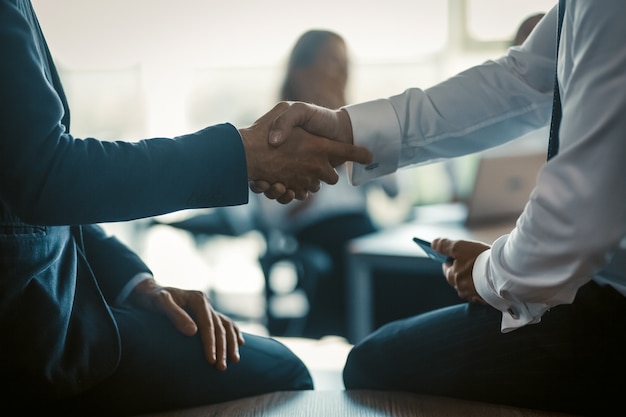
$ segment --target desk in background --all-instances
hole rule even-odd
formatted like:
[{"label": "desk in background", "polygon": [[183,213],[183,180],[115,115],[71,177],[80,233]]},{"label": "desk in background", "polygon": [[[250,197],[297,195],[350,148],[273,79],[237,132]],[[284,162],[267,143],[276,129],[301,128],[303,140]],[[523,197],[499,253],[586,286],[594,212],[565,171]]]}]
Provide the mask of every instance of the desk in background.
[{"label": "desk in background", "polygon": [[476,240],[491,243],[498,237],[509,232],[515,226],[513,221],[500,222],[493,224],[470,228],[464,225],[466,210],[463,204],[427,206],[416,208],[413,220],[385,230],[354,239],[347,246],[347,263],[348,271],[347,282],[348,338],[351,343],[357,343],[376,328],[375,319],[375,308],[374,273],[379,270],[389,274],[377,274],[377,279],[389,280],[388,285],[396,285],[401,292],[401,279],[422,280],[425,290],[441,293],[442,297],[439,301],[435,294],[414,294],[417,302],[420,295],[422,304],[432,304],[420,306],[426,310],[460,302],[454,291],[445,281],[440,264],[428,258],[411,239],[416,236],[429,241],[438,237],[445,237],[453,239]]}]

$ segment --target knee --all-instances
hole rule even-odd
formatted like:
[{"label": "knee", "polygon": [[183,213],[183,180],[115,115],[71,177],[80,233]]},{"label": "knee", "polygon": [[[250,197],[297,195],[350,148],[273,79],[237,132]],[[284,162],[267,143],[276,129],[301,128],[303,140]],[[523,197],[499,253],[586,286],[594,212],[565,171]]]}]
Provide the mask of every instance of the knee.
[{"label": "knee", "polygon": [[366,344],[357,345],[350,351],[343,370],[343,378],[345,389],[376,389],[380,388],[378,385],[379,380],[374,373],[375,369],[381,367],[380,358],[374,355]]},{"label": "knee", "polygon": [[290,383],[290,386],[285,389],[292,390],[311,390],[315,387],[310,373],[308,369],[304,364],[300,362],[294,368],[293,376]]},{"label": "knee", "polygon": [[309,390],[313,388],[313,382],[310,372],[302,360],[286,346],[276,339],[246,334],[246,343],[240,347],[241,358],[240,362],[233,365],[231,371],[237,371],[236,376],[246,381],[246,387],[248,395],[277,391]]},{"label": "knee", "polygon": [[301,359],[290,350],[286,346],[279,344],[278,350],[280,359],[275,365],[273,371],[281,386],[278,390],[310,390],[314,388],[313,380],[309,370]]}]

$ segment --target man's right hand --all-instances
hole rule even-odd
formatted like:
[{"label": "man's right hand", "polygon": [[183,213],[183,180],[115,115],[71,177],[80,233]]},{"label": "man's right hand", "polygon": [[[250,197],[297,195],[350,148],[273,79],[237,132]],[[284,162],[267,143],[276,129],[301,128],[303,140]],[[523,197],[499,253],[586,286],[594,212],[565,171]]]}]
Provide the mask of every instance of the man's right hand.
[{"label": "man's right hand", "polygon": [[348,113],[343,109],[333,110],[323,107],[301,102],[288,102],[284,111],[277,116],[272,125],[269,135],[269,143],[275,146],[279,146],[285,143],[294,128],[299,126],[310,133],[344,143],[352,145],[353,141],[352,127]]},{"label": "man's right hand", "polygon": [[[294,198],[302,200],[311,192],[316,192],[320,186],[320,180],[332,185],[339,180],[334,168],[349,160],[367,165],[372,158],[368,150],[351,144],[351,126],[345,113],[350,137],[348,141],[347,133],[338,129],[340,125],[338,116],[334,111],[316,106],[311,106],[304,103],[293,103],[281,102],[258,120],[249,128],[240,129],[244,144],[248,166],[248,173],[251,190],[258,193],[263,192],[267,197],[276,199],[282,203],[288,203]],[[268,140],[270,129],[280,132],[281,140],[271,144]]]}]

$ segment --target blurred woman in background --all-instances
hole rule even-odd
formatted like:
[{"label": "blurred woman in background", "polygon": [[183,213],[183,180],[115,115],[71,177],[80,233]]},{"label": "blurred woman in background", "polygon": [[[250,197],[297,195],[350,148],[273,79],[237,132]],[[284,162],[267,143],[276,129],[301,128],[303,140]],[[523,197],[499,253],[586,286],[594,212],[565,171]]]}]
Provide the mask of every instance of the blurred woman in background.
[{"label": "blurred woman in background", "polygon": [[[324,187],[304,201],[293,202],[283,206],[268,200],[261,203],[263,220],[269,229],[277,229],[294,237],[300,247],[306,245],[321,249],[329,255],[332,265],[330,274],[321,274],[313,290],[308,293],[309,310],[302,336],[318,338],[327,335],[346,336],[345,246],[349,240],[378,230],[368,210],[368,192],[373,187],[382,188],[388,197],[394,197],[399,193],[395,176],[386,177],[366,185],[355,187],[348,182],[345,165],[337,168],[340,179],[333,187]],[[345,40],[337,33],[327,30],[309,30],[299,37],[291,51],[279,99],[290,101],[302,101],[334,109],[346,105],[349,70],[349,55]]]}]

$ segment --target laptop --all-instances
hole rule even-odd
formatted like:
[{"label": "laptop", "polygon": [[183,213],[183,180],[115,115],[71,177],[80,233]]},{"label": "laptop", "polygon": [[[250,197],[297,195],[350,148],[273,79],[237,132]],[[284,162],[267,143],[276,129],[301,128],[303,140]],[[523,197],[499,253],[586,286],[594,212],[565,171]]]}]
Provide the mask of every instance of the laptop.
[{"label": "laptop", "polygon": [[473,228],[497,224],[514,225],[515,221],[523,211],[531,192],[535,186],[538,173],[546,162],[546,152],[534,153],[525,153],[501,155],[483,155],[479,161],[474,184],[473,191],[466,202],[467,210],[465,225]]}]

